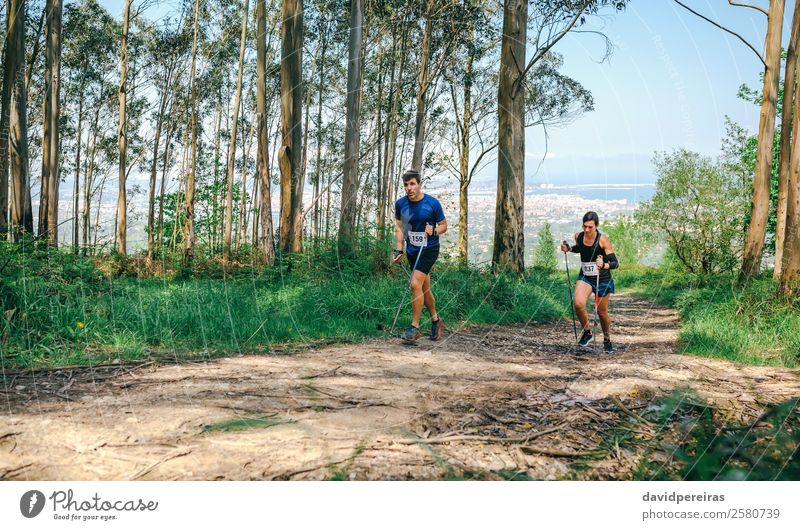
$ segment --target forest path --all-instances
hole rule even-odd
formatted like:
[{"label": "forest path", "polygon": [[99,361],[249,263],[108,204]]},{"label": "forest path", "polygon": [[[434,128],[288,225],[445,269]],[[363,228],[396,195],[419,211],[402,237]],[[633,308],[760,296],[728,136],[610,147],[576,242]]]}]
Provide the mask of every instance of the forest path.
[{"label": "forest path", "polygon": [[290,354],[252,355],[172,365],[113,366],[6,375],[0,393],[0,480],[152,480],[537,478],[630,479],[643,458],[667,463],[673,458],[664,450],[635,444],[619,446],[620,433],[635,433],[639,441],[671,428],[641,417],[663,406],[663,398],[680,388],[688,388],[714,408],[718,420],[751,423],[768,405],[800,396],[800,370],[746,366],[726,361],[673,354],[680,320],[674,311],[628,295],[617,295],[612,302],[616,353],[602,354],[599,343],[582,355],[575,348],[571,321],[475,328],[447,334],[437,344],[422,338],[418,346],[405,346],[395,339],[377,339]]}]

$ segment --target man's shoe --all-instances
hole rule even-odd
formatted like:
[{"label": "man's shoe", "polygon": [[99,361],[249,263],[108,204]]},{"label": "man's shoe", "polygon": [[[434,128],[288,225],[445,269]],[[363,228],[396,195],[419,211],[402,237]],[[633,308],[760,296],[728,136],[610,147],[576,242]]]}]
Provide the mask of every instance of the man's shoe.
[{"label": "man's shoe", "polygon": [[593,335],[591,331],[589,330],[584,330],[584,331],[578,343],[580,347],[587,347],[593,340]]},{"label": "man's shoe", "polygon": [[406,342],[415,343],[421,336],[418,327],[411,326],[401,335],[401,339]]},{"label": "man's shoe", "polygon": [[610,339],[604,339],[603,346],[603,351],[606,353],[610,353],[614,352],[614,349],[612,343]]},{"label": "man's shoe", "polygon": [[443,328],[443,320],[440,316],[436,321],[432,322],[430,337],[430,340],[437,341],[441,339],[442,332]]}]

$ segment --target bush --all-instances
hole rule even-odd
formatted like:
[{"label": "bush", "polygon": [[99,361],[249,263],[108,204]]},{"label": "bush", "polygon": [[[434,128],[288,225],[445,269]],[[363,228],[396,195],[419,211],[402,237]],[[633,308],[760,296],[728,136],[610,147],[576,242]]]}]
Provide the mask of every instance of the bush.
[{"label": "bush", "polygon": [[549,272],[555,271],[557,266],[556,247],[553,236],[551,225],[546,222],[539,231],[537,235],[538,241],[534,255],[533,266],[538,269]]},{"label": "bush", "polygon": [[743,212],[747,201],[746,189],[741,180],[732,175],[727,165],[684,149],[679,149],[670,154],[663,153],[655,155],[654,162],[657,176],[656,192],[651,200],[643,203],[635,218],[648,229],[663,235],[677,263],[689,272],[715,273],[731,271],[738,266],[743,242],[744,222]]},{"label": "bush", "polygon": [[642,265],[642,260],[648,253],[656,242],[654,234],[649,230],[629,217],[620,217],[613,222],[605,225],[603,231],[611,241],[621,267],[628,268],[632,266]]}]

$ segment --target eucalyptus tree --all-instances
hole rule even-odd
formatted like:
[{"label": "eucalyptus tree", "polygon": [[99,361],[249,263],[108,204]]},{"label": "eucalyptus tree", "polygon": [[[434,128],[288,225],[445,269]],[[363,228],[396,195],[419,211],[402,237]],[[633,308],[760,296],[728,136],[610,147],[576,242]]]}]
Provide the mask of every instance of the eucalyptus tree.
[{"label": "eucalyptus tree", "polygon": [[785,5],[784,0],[770,0],[764,58],[765,66],[762,104],[760,114],[758,137],[759,138],[750,219],[745,236],[741,274],[741,279],[750,279],[759,273],[765,241],[766,227],[770,209],[770,189],[775,121],[781,59],[781,39],[783,16]]},{"label": "eucalyptus tree", "polygon": [[[498,172],[492,264],[494,269],[505,269],[520,273],[524,272],[524,258],[523,213],[524,209],[525,109],[527,74],[549,56],[555,45],[572,30],[585,24],[589,18],[605,9],[623,10],[628,0],[536,0],[532,2],[525,0],[504,0],[498,100],[499,109],[498,122]],[[527,60],[526,53],[529,25],[531,29],[533,56]],[[528,17],[529,3],[532,10],[532,17]],[[604,38],[600,32],[592,32]]]},{"label": "eucalyptus tree", "polygon": [[[159,25],[148,25],[144,31],[146,35],[145,47],[147,64],[147,76],[155,94],[157,103],[153,112],[154,130],[153,146],[149,170],[150,177],[149,182],[148,209],[146,230],[147,234],[147,251],[148,259],[153,260],[156,248],[156,209],[155,202],[159,155],[163,128],[167,127],[162,164],[161,196],[163,192],[169,157],[168,152],[176,121],[171,109],[175,110],[179,76],[185,72],[183,66],[188,57],[191,34],[183,16],[178,22],[170,19]],[[163,218],[163,211],[159,216]]]},{"label": "eucalyptus tree", "polygon": [[[98,164],[103,164],[104,152],[102,148],[114,134],[109,125],[114,120],[113,97],[113,67],[118,47],[119,25],[107,11],[95,0],[83,0],[65,5],[62,62],[65,106],[64,119],[69,120],[76,129],[75,148],[63,151],[63,156],[71,160],[75,167],[73,191],[78,196],[79,183],[83,180],[83,207],[80,213],[76,204],[73,222],[73,246],[81,245],[85,254],[91,242],[91,201],[97,191],[96,172]],[[82,226],[82,239],[78,241],[78,225]],[[74,205],[78,197],[73,197]]]},{"label": "eucalyptus tree", "polygon": [[285,252],[302,252],[302,207],[303,183],[301,166],[302,160],[302,140],[303,136],[302,117],[303,82],[302,75],[303,53],[303,0],[281,0],[281,59],[280,63],[281,99],[281,146],[278,152],[278,157],[280,172],[280,215],[279,238],[281,249]]},{"label": "eucalyptus tree", "polygon": [[358,173],[360,130],[360,118],[362,71],[362,45],[363,41],[362,32],[364,21],[363,0],[352,0],[350,4],[350,21],[347,86],[345,139],[345,156],[343,176],[338,244],[339,255],[347,255],[352,251],[355,237],[356,212],[359,174]]}]

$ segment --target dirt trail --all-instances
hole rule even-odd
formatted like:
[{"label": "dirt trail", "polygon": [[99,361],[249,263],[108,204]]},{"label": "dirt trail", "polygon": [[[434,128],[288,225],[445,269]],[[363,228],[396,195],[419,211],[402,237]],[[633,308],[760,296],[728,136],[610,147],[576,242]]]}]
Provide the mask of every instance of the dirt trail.
[{"label": "dirt trail", "polygon": [[573,328],[570,321],[477,329],[449,334],[438,344],[423,339],[419,347],[406,347],[393,340],[374,340],[286,355],[245,356],[200,363],[53,371],[48,373],[7,375],[0,393],[0,479],[30,480],[141,479],[149,480],[276,479],[437,479],[453,477],[508,478],[519,473],[534,478],[629,478],[642,454],[617,448],[598,452],[609,432],[623,424],[642,424],[639,414],[652,400],[688,386],[734,421],[752,420],[769,404],[800,396],[800,370],[742,366],[730,362],[674,355],[678,321],[674,311],[623,295],[612,303],[618,352],[578,354],[569,348]]}]

